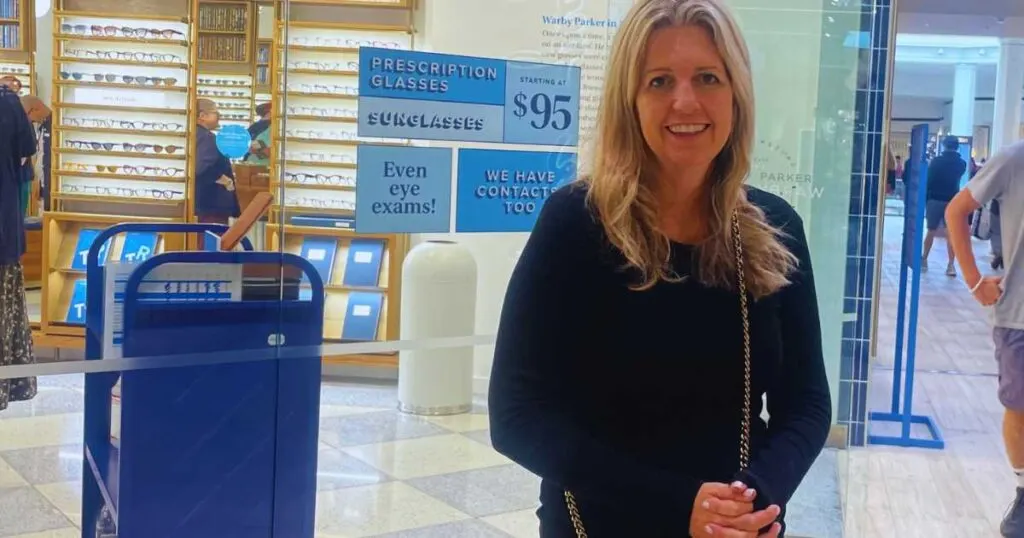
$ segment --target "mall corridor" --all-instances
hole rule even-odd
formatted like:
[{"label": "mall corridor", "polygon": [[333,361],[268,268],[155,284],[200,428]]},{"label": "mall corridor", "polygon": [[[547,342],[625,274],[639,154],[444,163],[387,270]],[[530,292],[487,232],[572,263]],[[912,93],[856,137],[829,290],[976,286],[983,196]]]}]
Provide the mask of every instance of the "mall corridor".
[{"label": "mall corridor", "polygon": [[[946,276],[940,271],[932,271],[922,276],[914,413],[934,417],[944,435],[947,449],[941,451],[879,447],[848,451],[849,469],[839,475],[848,478],[846,536],[860,538],[978,538],[999,536],[998,526],[1015,488],[1014,476],[1005,459],[1000,431],[1002,410],[996,395],[997,382],[991,330],[984,310],[969,296],[962,281]],[[868,410],[883,411],[890,405],[902,218],[890,216],[886,219],[885,252],[882,281],[878,355],[874,363]],[[990,260],[988,242],[975,241],[975,252],[982,267]],[[944,267],[944,249],[937,248],[932,255],[932,267]],[[896,433],[887,425],[873,425],[872,433]]]}]

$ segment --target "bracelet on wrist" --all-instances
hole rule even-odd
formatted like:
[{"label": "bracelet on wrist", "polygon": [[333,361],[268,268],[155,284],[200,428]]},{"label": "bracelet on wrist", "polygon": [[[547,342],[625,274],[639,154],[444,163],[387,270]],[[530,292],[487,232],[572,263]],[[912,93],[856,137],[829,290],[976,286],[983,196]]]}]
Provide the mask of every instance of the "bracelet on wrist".
[{"label": "bracelet on wrist", "polygon": [[984,277],[979,277],[979,278],[976,284],[969,288],[969,292],[973,295],[980,287],[984,281]]}]

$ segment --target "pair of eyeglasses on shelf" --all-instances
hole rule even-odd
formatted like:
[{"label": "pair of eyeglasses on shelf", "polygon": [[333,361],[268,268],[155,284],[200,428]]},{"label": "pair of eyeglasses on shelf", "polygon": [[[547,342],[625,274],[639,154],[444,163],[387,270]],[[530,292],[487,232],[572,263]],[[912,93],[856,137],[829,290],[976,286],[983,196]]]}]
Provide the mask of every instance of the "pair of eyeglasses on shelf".
[{"label": "pair of eyeglasses on shelf", "polygon": [[73,172],[93,172],[114,174],[118,174],[122,173],[126,175],[137,176],[168,177],[179,177],[184,176],[185,170],[181,168],[172,168],[145,166],[92,164],[77,163],[72,162],[64,164],[64,169]]},{"label": "pair of eyeglasses on shelf", "polygon": [[197,91],[198,95],[203,96],[228,97],[247,97],[249,92],[241,91],[213,90],[207,90],[203,89]]},{"label": "pair of eyeglasses on shelf", "polygon": [[235,121],[248,121],[251,119],[249,115],[240,114],[220,113],[220,119],[224,120]]},{"label": "pair of eyeglasses on shelf", "polygon": [[286,205],[291,206],[324,209],[334,209],[351,211],[355,209],[355,203],[347,200],[337,200],[317,198],[302,197],[300,198],[294,198],[286,199]]},{"label": "pair of eyeglasses on shelf", "polygon": [[117,187],[96,185],[62,184],[61,192],[73,194],[92,194],[102,196],[108,196],[142,198],[169,200],[179,199],[184,193],[181,191],[166,189]]},{"label": "pair of eyeglasses on shelf", "polygon": [[352,86],[335,85],[313,84],[288,84],[288,90],[292,92],[296,92],[316,94],[326,94],[337,95],[358,96],[358,87]]},{"label": "pair of eyeglasses on shelf", "polygon": [[105,151],[118,151],[136,153],[141,153],[152,152],[156,154],[161,154],[165,152],[172,155],[182,148],[181,146],[137,143],[124,143],[70,140],[64,142],[65,147],[82,150]]},{"label": "pair of eyeglasses on shelf", "polygon": [[354,177],[337,174],[329,174],[295,173],[289,172],[284,174],[285,182],[306,185],[356,186]]},{"label": "pair of eyeglasses on shelf", "polygon": [[28,68],[16,66],[0,65],[0,74],[23,75],[29,72]]},{"label": "pair of eyeglasses on shelf", "polygon": [[353,119],[358,116],[357,111],[353,109],[329,108],[302,106],[290,106],[286,110],[289,115],[313,116],[327,118],[342,118]]},{"label": "pair of eyeglasses on shelf", "polygon": [[141,39],[155,39],[182,40],[186,36],[183,32],[172,29],[166,29],[105,25],[65,24],[61,24],[61,32],[65,34],[80,35],[89,35],[99,37],[123,37]]},{"label": "pair of eyeglasses on shelf", "polygon": [[287,137],[322,140],[352,141],[357,139],[356,133],[349,131],[325,131],[305,129],[290,129],[285,131]]},{"label": "pair of eyeglasses on shelf", "polygon": [[199,84],[210,85],[222,85],[241,86],[248,85],[251,83],[245,80],[229,79],[198,78],[197,80]]},{"label": "pair of eyeglasses on shelf", "polygon": [[111,51],[72,49],[64,49],[64,55],[68,57],[89,59],[131,61],[162,63],[182,63],[183,59],[179,56],[172,54],[151,53],[145,52]]},{"label": "pair of eyeglasses on shelf", "polygon": [[365,39],[365,40],[346,38],[299,37],[293,37],[288,44],[299,46],[326,47],[354,48],[363,47],[387,48],[392,49],[401,49],[402,45],[396,42],[390,41]]},{"label": "pair of eyeglasses on shelf", "polygon": [[326,73],[338,71],[358,71],[359,67],[359,63],[355,61],[351,61],[346,63],[334,62],[299,61],[297,62],[290,62],[286,65],[288,69],[308,70],[314,70],[322,73]]},{"label": "pair of eyeglasses on shelf", "polygon": [[351,155],[332,153],[330,154],[318,152],[286,152],[285,155],[286,160],[339,164],[355,164],[355,159]]},{"label": "pair of eyeglasses on shelf", "polygon": [[64,126],[112,129],[153,131],[168,132],[168,133],[183,132],[185,126],[180,123],[136,121],[124,120],[116,120],[105,118],[96,118],[64,117],[62,122]]},{"label": "pair of eyeglasses on shelf", "polygon": [[96,82],[117,83],[119,82],[126,85],[138,85],[165,86],[172,87],[176,85],[178,79],[171,77],[154,77],[125,75],[121,75],[110,73],[94,73],[72,72],[60,71],[60,78],[64,80],[86,81],[90,78]]}]

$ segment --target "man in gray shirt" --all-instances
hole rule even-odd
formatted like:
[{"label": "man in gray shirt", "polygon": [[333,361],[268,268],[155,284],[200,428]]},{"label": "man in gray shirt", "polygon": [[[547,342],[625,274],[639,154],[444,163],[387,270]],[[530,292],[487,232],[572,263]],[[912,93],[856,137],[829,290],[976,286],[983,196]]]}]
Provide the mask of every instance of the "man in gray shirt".
[{"label": "man in gray shirt", "polygon": [[[966,284],[974,298],[985,307],[992,307],[993,332],[999,372],[999,397],[1004,409],[1003,434],[1007,454],[1017,476],[1017,497],[1001,525],[1003,537],[1024,538],[1024,141],[999,151],[950,203],[946,212],[948,233]],[[998,200],[1003,261],[1006,272],[1001,276],[981,276],[974,256],[967,222],[968,216],[980,206]]]}]

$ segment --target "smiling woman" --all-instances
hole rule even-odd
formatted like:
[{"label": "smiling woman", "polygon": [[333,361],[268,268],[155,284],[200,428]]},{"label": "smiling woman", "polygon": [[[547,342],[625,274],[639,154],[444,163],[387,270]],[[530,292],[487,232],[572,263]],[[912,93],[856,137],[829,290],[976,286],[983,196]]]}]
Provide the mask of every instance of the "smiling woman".
[{"label": "smiling woman", "polygon": [[[823,446],[831,420],[831,403],[824,369],[816,294],[802,220],[781,198],[744,185],[750,170],[754,120],[753,86],[746,45],[724,0],[640,0],[625,17],[613,47],[600,108],[595,151],[590,173],[577,183],[555,191],[544,207],[511,279],[502,311],[489,394],[493,447],[541,477],[541,536],[548,538],[643,536],[751,538],[784,536],[784,508]],[[765,396],[771,421],[760,419]]]}]

